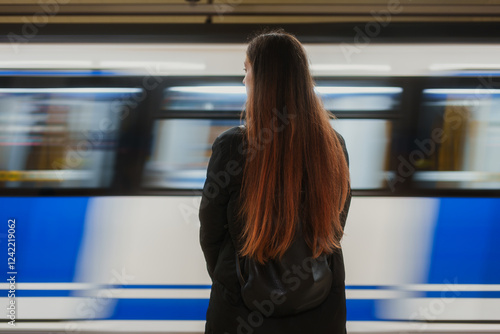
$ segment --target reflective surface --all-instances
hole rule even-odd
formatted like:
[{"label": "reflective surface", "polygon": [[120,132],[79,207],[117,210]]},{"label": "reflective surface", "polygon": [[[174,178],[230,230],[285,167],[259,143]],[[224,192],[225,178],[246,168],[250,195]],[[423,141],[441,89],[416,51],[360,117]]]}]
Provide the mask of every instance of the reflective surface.
[{"label": "reflective surface", "polygon": [[394,111],[400,107],[401,96],[403,89],[399,87],[357,87],[335,86],[317,86],[316,91],[322,99],[325,108],[334,112],[339,111],[361,111],[365,112]]},{"label": "reflective surface", "polygon": [[409,160],[420,170],[415,173],[414,179],[419,187],[434,188],[496,189],[500,188],[500,90],[488,89],[426,89],[423,93],[423,107],[420,114],[419,128],[419,134],[415,142],[415,149],[410,153]]},{"label": "reflective surface", "polygon": [[49,187],[54,188],[95,188],[108,186],[112,178],[121,119],[127,116],[128,111],[124,109],[129,98],[140,93],[142,89],[130,88],[31,88],[19,89],[0,89],[0,187],[17,188]]},{"label": "reflective surface", "polygon": [[167,120],[156,120],[154,128],[154,142],[151,155],[145,165],[142,186],[154,188],[201,189],[205,181],[208,163],[211,153],[212,144],[219,134],[232,127],[240,125],[239,120],[218,120],[198,119],[194,120],[178,119],[171,119]]},{"label": "reflective surface", "polygon": [[[207,167],[211,152],[211,145],[218,135],[229,128],[240,125],[239,120],[203,119],[171,119],[155,120],[152,152],[145,165],[143,176],[142,185],[148,188],[201,189],[205,180]],[[353,189],[377,189],[386,188],[392,121],[383,119],[338,119],[330,122],[345,138],[351,161],[351,179]],[[233,117],[237,116],[244,108],[246,93],[244,85],[211,85],[173,86],[165,89],[162,110],[166,112],[182,111],[201,118],[216,112],[222,112]],[[352,86],[340,86],[338,82],[315,86],[315,91],[321,98],[326,109],[336,112],[352,112],[375,114],[379,112],[394,113],[400,109],[402,87]]]},{"label": "reflective surface", "polygon": [[389,175],[390,140],[392,125],[392,121],[380,119],[340,119],[331,121],[332,126],[344,137],[349,156],[350,163],[351,189],[377,189],[386,188]]},{"label": "reflective surface", "polygon": [[[189,111],[239,111],[243,110],[246,99],[246,91],[244,86],[226,85],[205,85],[201,86],[178,86],[165,89],[162,110],[167,111]],[[390,111],[397,110],[400,105],[401,95],[403,90],[399,87],[370,87],[348,86],[317,86],[315,90],[322,100],[326,109],[334,111]]]},{"label": "reflective surface", "polygon": [[[232,127],[240,125],[239,120],[196,120],[172,119],[170,120],[158,120],[155,125],[154,144],[151,156],[146,164],[143,182],[143,186],[150,187],[189,189],[202,189],[206,176],[206,170],[211,153],[211,145],[219,134]],[[377,189],[385,187],[386,173],[388,162],[391,122],[386,120],[375,120],[341,119],[331,121],[332,126],[344,137],[350,158],[351,185],[353,189]]]},{"label": "reflective surface", "polygon": [[246,91],[244,86],[226,85],[212,86],[180,86],[167,88],[164,92],[164,98],[162,110],[167,111],[236,111],[243,110],[246,99]]}]

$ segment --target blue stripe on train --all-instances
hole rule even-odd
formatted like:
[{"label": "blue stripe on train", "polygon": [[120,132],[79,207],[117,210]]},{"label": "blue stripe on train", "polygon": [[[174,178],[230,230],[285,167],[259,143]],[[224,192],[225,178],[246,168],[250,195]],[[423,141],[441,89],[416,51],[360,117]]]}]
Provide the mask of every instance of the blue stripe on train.
[{"label": "blue stripe on train", "polygon": [[434,291],[424,292],[421,297],[432,298],[449,298],[452,300],[455,298],[500,298],[500,291],[458,291],[445,290],[441,291]]},{"label": "blue stripe on train", "polygon": [[[8,219],[15,219],[15,259],[16,283],[31,282],[73,282],[77,261],[77,257],[82,239],[88,200],[88,197],[0,197],[0,263],[4,264],[7,269],[7,238],[8,228],[7,223]],[[6,269],[1,274],[6,275]]]},{"label": "blue stripe on train", "polygon": [[[73,282],[78,253],[81,243],[88,198],[84,197],[64,197],[0,198],[0,250],[0,263],[7,263],[7,219],[16,218],[16,255],[17,282]],[[500,267],[497,262],[500,257],[500,244],[496,242],[500,231],[500,199],[488,198],[442,198],[433,237],[432,252],[427,283],[436,284],[500,284]],[[208,299],[118,299],[112,319],[204,320]],[[376,313],[377,301],[368,299],[347,299],[347,320],[360,320],[364,321],[377,320]],[[498,298],[498,292],[474,292],[466,291],[455,297],[462,298]],[[68,292],[38,292],[25,290],[21,295],[45,297],[64,295]],[[372,286],[364,287],[348,286],[347,289],[383,289],[383,287]],[[441,292],[424,292],[425,297],[441,297]],[[177,289],[189,288],[209,288],[205,285],[195,286],[171,286]],[[130,288],[147,288],[147,285],[138,285]]]},{"label": "blue stripe on train", "polygon": [[[114,312],[109,319],[116,320],[199,320],[205,321],[206,317],[206,312],[208,305],[208,299],[118,299]],[[374,321],[378,320],[375,315],[376,310],[375,305],[376,301],[372,300],[364,300],[359,299],[355,300],[347,300],[347,320],[352,321],[358,320],[369,321]]]},{"label": "blue stripe on train", "polygon": [[[458,298],[500,298],[500,291],[461,291],[449,289],[450,287],[444,285],[440,291],[420,291],[397,289],[385,289],[380,286],[377,290],[381,291],[385,290],[390,291],[399,291],[405,294],[406,298],[449,298],[453,299]],[[17,286],[15,291],[16,297],[35,297],[86,296],[88,295],[88,291],[97,289],[101,290],[112,289],[118,288],[114,286],[108,287],[102,286],[87,290],[83,289],[71,290],[73,289],[65,289],[57,290],[49,288],[45,289],[20,289]],[[368,299],[348,299],[352,304],[356,304],[356,300],[371,300],[373,301],[386,300],[385,298],[381,299]],[[197,288],[196,285],[180,288],[180,290],[186,289],[203,290],[207,288]],[[0,295],[6,296],[10,291],[6,289],[0,289]],[[130,286],[126,289],[144,289],[141,287],[139,288]],[[159,290],[169,290],[171,289],[176,290],[179,288],[164,288]],[[180,300],[190,299],[188,298],[176,298]],[[487,287],[487,285],[482,285],[482,288]],[[117,289],[125,288],[124,286]],[[411,296],[407,294],[411,292]],[[101,299],[105,297],[97,297]],[[352,290],[348,288],[345,290]],[[120,298],[115,299],[120,300]]]},{"label": "blue stripe on train", "polygon": [[129,285],[111,285],[112,288],[119,289],[211,289],[211,285],[159,285],[153,284],[135,285],[131,284]]},{"label": "blue stripe on train", "polygon": [[0,70],[0,75],[5,76],[20,76],[24,75],[35,76],[39,75],[48,76],[48,75],[53,76],[64,76],[73,75],[90,76],[88,75],[97,76],[115,76],[120,74],[117,72],[101,70],[93,70],[71,71],[67,71],[63,70],[59,71],[43,70]]},{"label": "blue stripe on train", "polygon": [[119,299],[115,306],[114,312],[109,319],[118,320],[205,320],[209,299]]},{"label": "blue stripe on train", "polygon": [[[14,293],[16,298],[19,297],[70,297],[74,296],[78,292],[74,292],[71,290],[28,290],[20,289],[16,287],[16,290],[10,293]],[[9,290],[0,290],[1,297],[9,296]]]},{"label": "blue stripe on train", "polygon": [[433,237],[432,253],[427,283],[435,284],[500,284],[500,243],[498,242],[500,234],[500,198],[441,198],[438,216]]}]

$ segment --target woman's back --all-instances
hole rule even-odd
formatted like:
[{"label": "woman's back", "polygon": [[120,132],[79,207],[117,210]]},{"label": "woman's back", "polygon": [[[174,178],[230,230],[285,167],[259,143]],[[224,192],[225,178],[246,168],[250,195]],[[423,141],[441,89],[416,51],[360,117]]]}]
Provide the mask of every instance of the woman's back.
[{"label": "woman's back", "polygon": [[[250,42],[245,63],[247,74],[244,80],[248,95],[245,116],[246,125],[230,129],[218,136],[213,145],[200,207],[200,240],[213,284],[207,316],[206,333],[302,333],[306,331],[317,333],[345,333],[345,279],[343,259],[340,245],[351,196],[349,184],[348,157],[343,138],[331,128],[330,120],[333,116],[324,109],[315,93],[312,78],[309,73],[307,58],[301,44],[292,36],[281,31],[257,36]],[[298,235],[309,251],[311,260],[328,259],[331,282],[324,291],[321,301],[317,300],[308,307],[293,308],[298,313],[278,318],[269,315],[269,307],[280,309],[280,300],[250,299],[264,288],[278,283],[270,277],[270,263],[280,263],[292,249]],[[298,282],[305,296],[309,291],[307,273],[301,272],[299,266],[292,263],[286,280]],[[262,284],[249,283],[248,277],[253,277]],[[297,295],[281,293],[282,301],[284,297]]]},{"label": "woman's back", "polygon": [[[237,217],[240,206],[242,171],[247,156],[242,154],[244,146],[244,127],[234,127],[221,134],[214,143],[211,163],[206,173],[213,177],[207,177],[207,182],[211,182],[215,185],[224,185],[210,195],[209,186],[205,187],[200,210],[200,219],[201,223],[200,239],[207,261],[207,265],[213,284],[207,318],[206,333],[344,333],[346,317],[345,300],[345,275],[342,251],[332,253],[330,260],[330,268],[334,275],[329,295],[323,304],[313,310],[294,316],[279,318],[267,318],[254,313],[245,306],[241,296],[241,286],[236,274],[236,259],[237,250],[241,249],[241,241],[238,237],[242,231],[244,223]],[[351,194],[350,191],[340,218],[344,227],[350,204]],[[227,184],[220,173],[227,172],[229,176]],[[214,248],[211,241],[222,240]],[[338,134],[344,147],[343,138]]]}]

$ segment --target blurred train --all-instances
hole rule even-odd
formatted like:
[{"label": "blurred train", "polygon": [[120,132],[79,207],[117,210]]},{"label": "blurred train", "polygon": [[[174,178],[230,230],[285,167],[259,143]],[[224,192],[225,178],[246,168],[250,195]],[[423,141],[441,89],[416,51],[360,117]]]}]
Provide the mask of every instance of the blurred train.
[{"label": "blurred train", "polygon": [[[237,125],[247,97],[242,82],[245,44],[25,44],[13,50],[11,45],[0,44],[0,239],[3,282],[0,300],[4,313],[1,331],[92,332],[135,332],[202,333],[211,284],[199,244],[198,208],[213,140],[223,131]],[[500,332],[500,44],[369,44],[354,52],[340,44],[306,44],[317,93],[338,118],[331,123],[345,138],[350,157],[353,198],[343,241],[346,275],[348,331],[352,333]],[[10,285],[5,279],[15,276],[16,328],[7,325]],[[8,257],[15,257],[15,266],[8,268]],[[15,249],[7,250],[8,241],[15,241]],[[8,221],[14,221],[14,231],[9,230]]]}]

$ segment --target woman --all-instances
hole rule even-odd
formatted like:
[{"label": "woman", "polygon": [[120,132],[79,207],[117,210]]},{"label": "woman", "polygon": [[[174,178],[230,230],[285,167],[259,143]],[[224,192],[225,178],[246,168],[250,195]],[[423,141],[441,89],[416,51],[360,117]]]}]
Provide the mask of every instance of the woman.
[{"label": "woman", "polygon": [[[316,333],[345,333],[346,315],[343,255],[340,246],[351,197],[348,166],[348,156],[342,136],[332,129],[329,120],[335,116],[324,109],[314,90],[314,82],[310,74],[305,50],[296,38],[282,30],[257,35],[249,43],[244,64],[246,75],[243,81],[247,90],[245,118],[246,126],[234,127],[219,135],[213,144],[200,206],[200,242],[207,264],[208,272],[213,282],[207,314],[206,333]],[[259,263],[281,258],[293,242],[299,217],[306,223],[302,225],[302,235],[315,258],[327,253],[333,277],[331,287],[325,300],[318,306],[297,314],[283,317],[266,317],[248,308],[243,301],[236,266],[236,256],[250,258]]]}]

